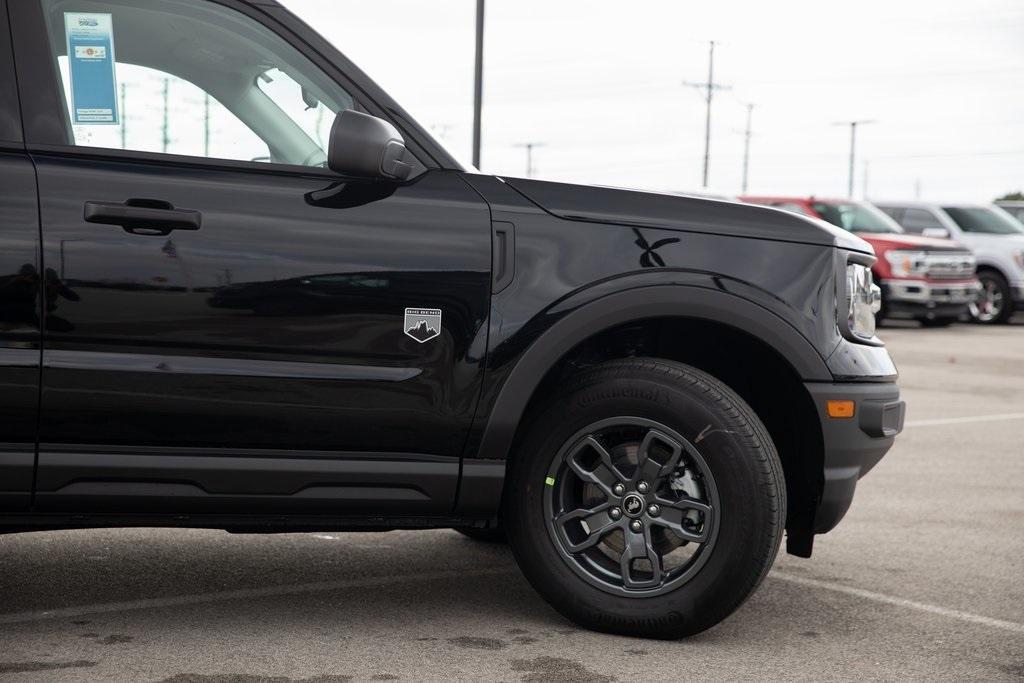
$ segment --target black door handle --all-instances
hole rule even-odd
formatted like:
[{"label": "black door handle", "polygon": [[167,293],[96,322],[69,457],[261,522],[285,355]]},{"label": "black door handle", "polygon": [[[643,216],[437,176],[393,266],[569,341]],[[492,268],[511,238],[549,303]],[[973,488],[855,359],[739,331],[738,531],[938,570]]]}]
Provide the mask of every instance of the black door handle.
[{"label": "black door handle", "polygon": [[201,226],[201,212],[188,209],[177,209],[167,201],[148,199],[130,199],[123,203],[87,201],[84,206],[84,220],[89,223],[116,225],[121,226],[126,232],[143,235],[166,235],[175,230],[198,230]]}]

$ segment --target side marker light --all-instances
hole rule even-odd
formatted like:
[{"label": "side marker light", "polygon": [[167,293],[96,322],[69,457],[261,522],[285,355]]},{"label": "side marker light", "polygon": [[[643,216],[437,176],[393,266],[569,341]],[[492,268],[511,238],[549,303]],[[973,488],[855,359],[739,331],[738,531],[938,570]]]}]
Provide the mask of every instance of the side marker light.
[{"label": "side marker light", "polygon": [[841,419],[852,418],[855,414],[855,401],[851,400],[827,400],[827,411],[830,418]]}]

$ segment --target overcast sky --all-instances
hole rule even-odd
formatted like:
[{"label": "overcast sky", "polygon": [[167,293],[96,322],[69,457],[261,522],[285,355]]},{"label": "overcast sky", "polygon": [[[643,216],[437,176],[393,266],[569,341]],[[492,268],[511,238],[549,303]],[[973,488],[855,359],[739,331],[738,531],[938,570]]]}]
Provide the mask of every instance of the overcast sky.
[{"label": "overcast sky", "polygon": [[[659,0],[487,0],[482,168],[487,173],[525,175],[525,151],[515,145],[531,141],[545,144],[534,152],[538,178],[670,190],[700,189],[705,125],[703,93],[682,82],[707,80],[707,40],[716,40],[716,81],[731,87],[714,96],[710,189],[734,195],[740,191],[746,103],[754,103],[749,192],[846,196],[850,127],[832,125],[839,120],[875,119],[859,130],[855,194],[862,196],[867,162],[867,197],[912,199],[918,188],[923,199],[987,201],[1010,190],[1024,189],[1024,2],[1018,0],[945,1],[941,0],[773,2],[728,0],[706,3]],[[368,73],[461,158],[470,158],[475,0],[282,0]]]}]

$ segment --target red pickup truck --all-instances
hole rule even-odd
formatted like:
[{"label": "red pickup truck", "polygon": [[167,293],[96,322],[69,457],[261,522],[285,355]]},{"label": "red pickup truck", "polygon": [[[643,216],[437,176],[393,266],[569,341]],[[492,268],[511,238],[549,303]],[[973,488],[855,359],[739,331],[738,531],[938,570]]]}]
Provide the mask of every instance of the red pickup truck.
[{"label": "red pickup truck", "polygon": [[877,319],[892,318],[918,319],[924,326],[936,327],[949,325],[965,313],[969,303],[975,299],[980,288],[975,272],[975,258],[968,248],[955,241],[905,234],[899,224],[869,203],[850,200],[836,200],[811,197],[743,196],[742,201],[781,208],[821,219],[856,234],[872,245],[878,259],[871,271],[882,292],[882,307]]}]

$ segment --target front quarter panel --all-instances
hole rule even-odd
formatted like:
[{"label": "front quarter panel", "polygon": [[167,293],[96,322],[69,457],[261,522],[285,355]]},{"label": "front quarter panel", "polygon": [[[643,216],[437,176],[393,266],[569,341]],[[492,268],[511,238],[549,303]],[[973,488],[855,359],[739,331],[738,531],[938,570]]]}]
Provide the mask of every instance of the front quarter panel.
[{"label": "front quarter panel", "polygon": [[1011,286],[1024,286],[1024,270],[1014,260],[1013,253],[1019,251],[1024,251],[1024,237],[985,235],[964,233],[963,241],[974,251],[978,269],[989,268],[997,270],[1004,275]]},{"label": "front quarter panel", "polygon": [[484,458],[504,458],[508,443],[500,439],[481,444],[488,419],[504,433],[514,428],[518,415],[507,420],[494,408],[508,377],[530,348],[562,318],[616,293],[647,288],[678,287],[679,305],[675,315],[717,319],[714,312],[689,310],[685,304],[725,297],[751,307],[751,315],[778,322],[780,337],[787,331],[800,341],[779,350],[806,381],[830,381],[834,378],[825,362],[842,343],[836,325],[836,248],[675,230],[567,220],[550,215],[496,178],[474,175],[465,177],[492,205],[492,219],[515,225],[516,262],[514,282],[493,299],[487,374],[481,402],[467,454],[477,454]]}]

